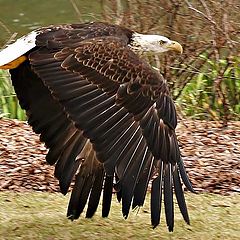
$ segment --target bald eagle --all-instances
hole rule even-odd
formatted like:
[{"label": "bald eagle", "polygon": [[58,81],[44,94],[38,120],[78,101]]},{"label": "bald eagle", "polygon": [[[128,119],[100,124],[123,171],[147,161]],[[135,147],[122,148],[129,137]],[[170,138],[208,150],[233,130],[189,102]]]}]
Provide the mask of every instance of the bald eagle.
[{"label": "bald eagle", "polygon": [[181,212],[185,221],[189,224],[189,218],[182,186],[182,181],[188,190],[194,191],[186,173],[180,153],[175,130],[177,124],[176,111],[165,80],[162,75],[141,58],[141,53],[147,52],[155,54],[171,50],[182,53],[182,48],[179,43],[162,36],[141,34],[120,26],[99,22],[78,24],[69,24],[40,28],[21,38],[0,52],[0,69],[10,69],[11,79],[21,106],[26,112],[29,123],[49,150],[46,156],[46,161],[51,165],[55,164],[55,176],[59,181],[60,189],[63,194],[67,193],[74,178],[74,183],[68,207],[67,216],[71,219],[78,219],[87,204],[86,217],[91,218],[95,213],[102,194],[102,216],[107,217],[110,211],[113,187],[117,193],[117,198],[122,204],[122,214],[127,219],[130,209],[143,206],[150,180],[152,180],[151,195],[151,223],[154,228],[160,223],[162,197],[164,203],[167,227],[169,231],[173,231],[174,219],[173,188]]}]

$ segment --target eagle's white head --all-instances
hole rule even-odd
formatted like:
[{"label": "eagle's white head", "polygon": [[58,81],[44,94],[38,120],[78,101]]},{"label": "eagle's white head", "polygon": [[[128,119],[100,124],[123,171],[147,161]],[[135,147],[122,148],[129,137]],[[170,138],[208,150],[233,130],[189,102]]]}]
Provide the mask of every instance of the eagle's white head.
[{"label": "eagle's white head", "polygon": [[180,53],[184,52],[182,47],[178,42],[174,41],[171,40],[166,37],[159,35],[150,35],[144,34],[134,33],[132,37],[132,43],[131,41],[130,47],[135,51],[155,53],[156,54],[169,51],[170,50],[176,51]]}]

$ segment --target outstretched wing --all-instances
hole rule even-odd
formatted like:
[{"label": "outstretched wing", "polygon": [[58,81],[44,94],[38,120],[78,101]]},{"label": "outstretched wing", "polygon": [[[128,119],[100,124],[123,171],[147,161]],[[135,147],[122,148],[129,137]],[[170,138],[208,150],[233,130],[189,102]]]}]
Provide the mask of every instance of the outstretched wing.
[{"label": "outstretched wing", "polygon": [[[177,200],[185,221],[189,223],[188,215],[180,178],[180,176],[188,189],[193,190],[186,174],[181,158],[175,133],[176,121],[176,113],[174,105],[169,95],[166,83],[162,76],[136,55],[128,46],[128,39],[122,28],[110,36],[107,34],[96,34],[94,31],[84,39],[84,31],[74,30],[72,24],[70,29],[54,29],[51,33],[49,29],[36,37],[37,48],[28,55],[29,61],[22,64],[16,69],[11,71],[13,82],[22,107],[28,111],[29,121],[35,132],[39,133],[49,149],[47,157],[48,162],[52,164],[56,163],[55,175],[59,180],[62,193],[66,193],[73,178],[76,174],[75,183],[69,204],[68,215],[71,219],[79,218],[88,199],[87,217],[92,217],[97,207],[103,185],[103,216],[107,216],[110,208],[113,177],[117,181],[115,187],[118,191],[118,199],[122,201],[122,214],[127,218],[130,207],[143,206],[149,180],[154,176],[151,193],[151,208],[152,224],[155,228],[159,223],[163,188],[166,217],[168,228],[172,232],[174,219],[173,210],[173,194],[172,190],[174,185]],[[20,78],[25,80],[18,83]]]}]

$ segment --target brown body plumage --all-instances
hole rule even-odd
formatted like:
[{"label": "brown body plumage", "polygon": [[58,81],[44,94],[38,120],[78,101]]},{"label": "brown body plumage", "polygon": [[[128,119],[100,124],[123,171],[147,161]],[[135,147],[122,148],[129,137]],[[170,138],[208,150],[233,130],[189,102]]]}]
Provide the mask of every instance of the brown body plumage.
[{"label": "brown body plumage", "polygon": [[56,164],[55,175],[59,180],[61,192],[66,194],[73,178],[75,182],[68,208],[68,218],[75,219],[79,217],[88,201],[87,217],[92,217],[97,208],[102,190],[103,192],[103,201],[102,216],[107,217],[110,209],[113,185],[118,192],[118,199],[122,201],[122,210],[124,217],[128,216],[130,207],[143,206],[149,181],[154,176],[151,192],[151,219],[154,227],[159,224],[163,188],[166,217],[168,227],[171,232],[174,224],[173,203],[173,186],[180,209],[186,222],[190,223],[180,180],[180,175],[188,190],[193,190],[186,174],[180,154],[175,132],[177,122],[174,104],[169,94],[166,82],[161,75],[135,53],[131,49],[131,43],[134,32],[128,29],[103,23],[88,23],[67,25],[39,29],[36,38],[36,46],[24,55],[28,58],[15,69],[10,70],[11,76],[21,107],[26,110],[30,124],[49,150],[46,158],[49,164]]}]

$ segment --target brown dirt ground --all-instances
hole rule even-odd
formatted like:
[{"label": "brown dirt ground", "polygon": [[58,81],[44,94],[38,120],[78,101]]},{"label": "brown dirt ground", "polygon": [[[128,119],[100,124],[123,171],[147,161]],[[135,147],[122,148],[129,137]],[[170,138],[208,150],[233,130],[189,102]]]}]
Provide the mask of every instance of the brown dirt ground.
[{"label": "brown dirt ground", "polygon": [[[220,124],[216,122],[182,120],[177,129],[177,133],[184,161],[195,190],[201,192],[211,192],[225,194],[236,192],[240,193],[240,122],[231,122],[227,128],[222,128]],[[0,119],[0,191],[6,190],[23,191],[30,190],[55,192],[59,190],[57,181],[54,177],[54,167],[46,164],[45,155],[47,151],[42,143],[40,143],[38,136],[32,132],[31,128],[26,123],[15,120],[5,119]]]}]

